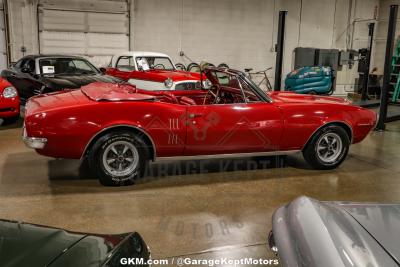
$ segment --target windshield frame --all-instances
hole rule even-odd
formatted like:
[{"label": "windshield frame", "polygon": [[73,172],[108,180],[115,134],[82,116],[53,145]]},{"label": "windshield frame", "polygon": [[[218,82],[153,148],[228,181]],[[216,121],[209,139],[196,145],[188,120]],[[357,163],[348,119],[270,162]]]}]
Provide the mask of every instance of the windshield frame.
[{"label": "windshield frame", "polygon": [[[207,74],[211,72],[219,72],[234,76],[240,81],[239,85],[243,95],[245,95],[245,93],[243,87],[242,82],[246,84],[256,96],[260,98],[261,101],[271,103],[273,102],[271,98],[261,89],[250,79],[242,72],[237,70],[222,68],[211,67],[207,67],[201,71],[201,88],[204,90],[211,90],[209,89],[204,88],[203,79],[203,72],[207,78],[208,80],[208,78]],[[249,102],[246,101],[245,103],[249,103]],[[255,102],[250,102],[250,103],[254,103]],[[213,83],[212,81],[209,82]]]},{"label": "windshield frame", "polygon": [[[75,57],[61,56],[60,57],[54,56],[51,56],[47,57],[41,57],[36,59],[36,63],[37,74],[43,76],[48,76],[67,75],[71,75],[69,76],[78,75],[92,75],[101,74],[100,70],[94,66],[91,62],[84,58],[79,57]],[[75,73],[71,74],[61,73],[43,73],[40,63],[41,60],[45,60],[47,59],[52,59],[57,60],[64,59],[68,59],[72,61],[75,60],[79,60],[84,62],[92,69],[94,73],[86,74],[81,74]]]}]

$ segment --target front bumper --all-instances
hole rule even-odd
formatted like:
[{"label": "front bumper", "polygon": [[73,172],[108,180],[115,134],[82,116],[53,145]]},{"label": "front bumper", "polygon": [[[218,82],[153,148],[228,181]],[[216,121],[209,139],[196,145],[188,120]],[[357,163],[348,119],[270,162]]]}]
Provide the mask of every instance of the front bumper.
[{"label": "front bumper", "polygon": [[25,125],[24,124],[23,131],[23,140],[26,146],[33,149],[43,149],[47,143],[47,139],[46,138],[36,137],[31,137],[27,136]]},{"label": "front bumper", "polygon": [[20,104],[19,99],[18,97],[14,98],[9,98],[11,99],[5,98],[1,95],[0,96],[0,118],[8,118],[18,116],[20,112]]}]

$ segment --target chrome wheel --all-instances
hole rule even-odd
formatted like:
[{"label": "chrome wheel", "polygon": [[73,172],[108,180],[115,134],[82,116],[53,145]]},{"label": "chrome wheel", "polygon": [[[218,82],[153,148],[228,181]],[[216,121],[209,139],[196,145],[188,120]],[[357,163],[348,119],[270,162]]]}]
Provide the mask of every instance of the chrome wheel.
[{"label": "chrome wheel", "polygon": [[343,149],[343,143],[341,138],[338,134],[331,132],[329,133],[323,134],[318,140],[316,148],[317,155],[320,160],[325,163],[333,163],[337,161],[341,154]]},{"label": "chrome wheel", "polygon": [[130,175],[133,171],[137,169],[139,161],[139,155],[138,151],[135,146],[131,143],[126,141],[118,141],[110,144],[105,148],[102,159],[104,168],[112,175],[118,177],[122,177]]}]

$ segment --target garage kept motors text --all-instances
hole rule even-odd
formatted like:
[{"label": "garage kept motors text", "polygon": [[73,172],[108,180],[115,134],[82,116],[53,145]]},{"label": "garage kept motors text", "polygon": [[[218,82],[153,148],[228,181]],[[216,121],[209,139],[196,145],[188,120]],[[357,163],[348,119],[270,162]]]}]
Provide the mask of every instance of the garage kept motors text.
[{"label": "garage kept motors text", "polygon": [[155,266],[159,265],[188,266],[207,266],[211,267],[216,266],[227,266],[225,265],[234,266],[250,265],[255,266],[275,266],[279,264],[278,259],[249,258],[233,259],[224,258],[210,259],[194,259],[187,257],[178,257],[180,258],[162,259],[150,259],[146,261],[142,258],[120,258],[120,264],[124,266],[150,265]]}]

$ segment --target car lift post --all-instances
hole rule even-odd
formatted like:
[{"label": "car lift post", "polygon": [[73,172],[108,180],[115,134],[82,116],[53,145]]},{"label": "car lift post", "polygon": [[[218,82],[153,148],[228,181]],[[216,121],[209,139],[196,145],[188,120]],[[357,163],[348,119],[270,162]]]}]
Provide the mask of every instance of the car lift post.
[{"label": "car lift post", "polygon": [[387,40],[385,58],[384,69],[383,84],[381,94],[381,99],[379,115],[379,119],[375,130],[381,131],[385,131],[385,122],[387,117],[387,113],[389,97],[388,90],[389,92],[391,69],[391,61],[393,53],[394,45],[395,34],[398,9],[398,5],[390,5],[390,14],[389,19]]},{"label": "car lift post", "polygon": [[275,47],[276,53],[275,77],[274,86],[274,90],[276,91],[280,91],[281,89],[281,83],[282,69],[283,57],[284,39],[285,27],[285,23],[287,11],[279,11],[279,19],[278,30],[277,43]]},{"label": "car lift post", "polygon": [[362,91],[361,100],[367,100],[369,99],[368,94],[368,85],[370,68],[371,56],[373,42],[374,28],[375,23],[369,23],[368,26],[369,31],[368,38],[368,49],[366,57],[366,62],[364,70],[363,78]]}]

